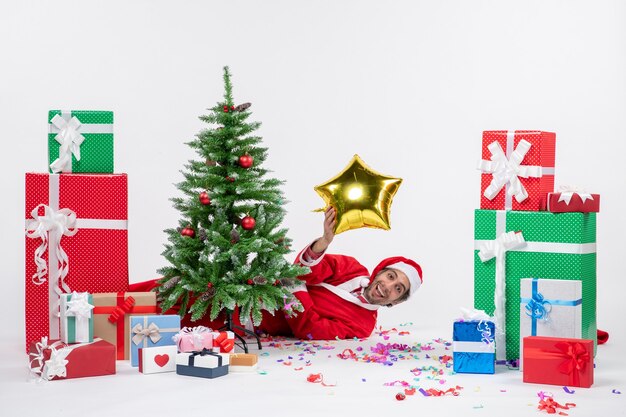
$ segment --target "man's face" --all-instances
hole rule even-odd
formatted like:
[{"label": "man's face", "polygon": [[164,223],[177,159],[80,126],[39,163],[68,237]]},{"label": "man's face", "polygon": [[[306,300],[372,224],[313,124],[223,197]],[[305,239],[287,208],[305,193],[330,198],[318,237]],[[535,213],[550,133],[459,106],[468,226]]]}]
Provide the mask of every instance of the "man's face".
[{"label": "man's face", "polygon": [[401,271],[389,268],[390,269],[384,269],[377,275],[369,286],[365,290],[363,295],[371,304],[382,305],[397,304],[404,294],[409,291],[410,283],[408,277]]}]

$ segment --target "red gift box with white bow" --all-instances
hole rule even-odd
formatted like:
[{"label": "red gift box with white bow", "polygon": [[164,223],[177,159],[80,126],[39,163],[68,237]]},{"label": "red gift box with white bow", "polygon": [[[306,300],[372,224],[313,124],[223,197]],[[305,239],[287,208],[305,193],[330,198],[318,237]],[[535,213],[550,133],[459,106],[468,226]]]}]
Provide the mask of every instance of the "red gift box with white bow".
[{"label": "red gift box with white bow", "polygon": [[599,212],[600,202],[600,194],[592,194],[580,189],[569,187],[560,187],[559,192],[549,193],[547,203],[547,210],[554,213],[569,212],[581,212],[586,213],[595,212]]},{"label": "red gift box with white bow", "polygon": [[549,132],[525,130],[515,131],[484,131],[482,139],[482,158],[477,168],[482,171],[481,180],[481,195],[480,208],[490,210],[506,210],[539,211],[545,210],[547,193],[554,191],[555,144],[556,140],[555,133]]},{"label": "red gift box with white bow", "polygon": [[95,293],[126,291],[128,287],[127,175],[123,174],[104,175],[76,174],[47,174],[27,173],[25,206],[26,226],[25,309],[26,349],[31,341],[40,340],[44,335],[54,339],[59,339],[59,295],[73,291]]},{"label": "red gift box with white bow", "polygon": [[593,383],[594,370],[593,359],[593,341],[586,339],[562,338],[538,336],[528,336],[523,339],[523,382],[565,386],[582,387],[589,388]]}]

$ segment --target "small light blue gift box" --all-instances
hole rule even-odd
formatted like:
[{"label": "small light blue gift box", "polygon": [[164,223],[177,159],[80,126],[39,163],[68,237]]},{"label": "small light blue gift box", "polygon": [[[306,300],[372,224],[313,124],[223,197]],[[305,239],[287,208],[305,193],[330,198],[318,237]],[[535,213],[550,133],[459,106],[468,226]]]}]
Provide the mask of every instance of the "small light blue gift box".
[{"label": "small light blue gift box", "polygon": [[139,354],[138,349],[151,347],[176,345],[172,337],[180,331],[180,316],[176,315],[149,315],[145,316],[130,316],[130,354],[131,366],[135,367],[139,367]]},{"label": "small light blue gift box", "polygon": [[463,321],[459,320],[454,322],[453,327],[453,368],[456,373],[464,373],[495,374],[495,326],[493,322],[484,320],[475,320]]}]

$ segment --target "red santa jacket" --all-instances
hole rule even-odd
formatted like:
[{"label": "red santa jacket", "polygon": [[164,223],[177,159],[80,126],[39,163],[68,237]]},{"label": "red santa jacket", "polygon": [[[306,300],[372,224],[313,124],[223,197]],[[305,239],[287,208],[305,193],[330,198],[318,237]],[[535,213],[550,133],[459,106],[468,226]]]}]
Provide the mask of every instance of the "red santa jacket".
[{"label": "red santa jacket", "polygon": [[306,339],[326,339],[362,337],[369,337],[376,324],[378,306],[362,301],[350,292],[363,288],[362,285],[369,283],[370,277],[369,271],[353,257],[341,255],[325,254],[315,260],[308,262],[303,257],[303,251],[298,255],[296,262],[311,269],[311,273],[298,277],[303,281],[303,285],[293,290],[295,297],[299,299],[305,310],[286,320],[295,337]]}]

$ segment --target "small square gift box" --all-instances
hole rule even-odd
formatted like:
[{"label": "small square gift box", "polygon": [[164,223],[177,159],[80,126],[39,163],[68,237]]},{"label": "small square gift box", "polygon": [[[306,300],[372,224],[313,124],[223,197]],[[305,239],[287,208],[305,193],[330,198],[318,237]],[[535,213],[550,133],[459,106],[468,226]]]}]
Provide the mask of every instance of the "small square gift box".
[{"label": "small square gift box", "polygon": [[205,348],[209,349],[213,349],[213,342],[214,334],[210,328],[203,326],[197,326],[195,327],[185,327],[181,329],[179,333],[173,336],[173,341],[177,346],[179,352],[187,352],[200,351]]},{"label": "small square gift box", "polygon": [[481,195],[480,208],[491,210],[538,211],[546,209],[546,195],[554,190],[555,145],[556,137],[555,133],[550,132],[527,130],[516,130],[514,131],[484,131],[482,139],[482,159],[478,165],[478,169],[482,171],[481,180]]},{"label": "small square gift box", "polygon": [[49,340],[45,336],[38,342],[31,342],[29,356],[31,372],[44,380],[54,380],[98,376],[116,374],[115,348],[112,344],[97,338],[93,342],[68,345],[58,340]]},{"label": "small square gift box", "polygon": [[593,375],[594,371],[593,360],[593,348],[594,344],[593,340],[536,336],[528,336],[523,339],[523,359],[524,363],[523,376],[523,382],[564,386],[582,387],[589,388],[593,383]]},{"label": "small square gift box", "polygon": [[453,323],[453,368],[456,373],[468,373],[491,374],[495,373],[495,325],[485,313],[485,319],[462,319],[458,320]]},{"label": "small square gift box", "polygon": [[257,369],[258,359],[258,355],[254,354],[242,353],[234,353],[229,355],[229,372],[233,373],[242,372],[253,372]]},{"label": "small square gift box", "polygon": [[113,111],[72,111],[50,110],[48,118],[49,127],[48,140],[50,173],[114,173],[114,152]]},{"label": "small square gift box", "polygon": [[235,345],[234,338],[234,333],[230,331],[223,331],[221,332],[213,332],[213,350],[218,351],[221,353],[229,353],[233,351]]},{"label": "small square gift box", "polygon": [[70,294],[62,294],[60,297],[61,340],[65,343],[77,343],[92,342],[94,329],[93,312],[94,307],[92,295],[86,292],[82,293],[74,292]]},{"label": "small square gift box", "polygon": [[559,192],[554,192],[548,193],[547,206],[547,210],[554,213],[569,212],[582,212],[586,213],[593,212],[599,212],[600,200],[600,194],[590,194],[584,190],[573,187],[565,186],[559,187]]},{"label": "small square gift box", "polygon": [[146,374],[172,372],[176,372],[176,360],[177,348],[174,344],[169,346],[164,346],[144,348],[138,348],[139,372]]},{"label": "small square gift box", "polygon": [[138,349],[159,346],[174,346],[173,336],[180,331],[180,316],[176,315],[154,315],[150,316],[134,316],[130,318],[130,336],[131,340],[130,349],[130,356],[131,366],[135,367],[139,366],[139,360]]},{"label": "small square gift box", "polygon": [[229,355],[218,353],[204,348],[202,351],[194,352],[186,352],[178,353],[176,357],[176,373],[180,375],[192,376],[212,379],[218,377],[228,374],[229,370]]}]

